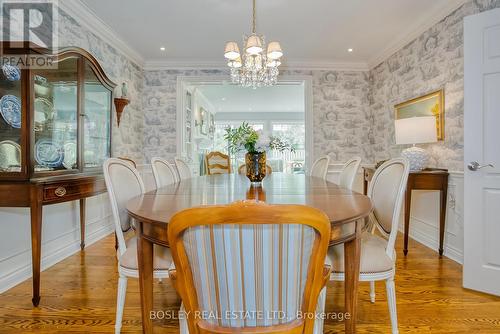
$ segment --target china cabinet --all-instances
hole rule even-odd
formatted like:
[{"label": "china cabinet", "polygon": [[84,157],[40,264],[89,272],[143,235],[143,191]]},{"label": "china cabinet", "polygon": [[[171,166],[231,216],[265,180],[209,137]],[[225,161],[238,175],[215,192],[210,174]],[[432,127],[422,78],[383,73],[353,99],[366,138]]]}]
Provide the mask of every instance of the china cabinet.
[{"label": "china cabinet", "polygon": [[43,205],[80,200],[81,249],[85,244],[85,198],[105,192],[106,188],[102,174],[102,164],[111,154],[111,127],[112,97],[115,84],[109,80],[96,59],[85,50],[77,48],[65,48],[53,53],[29,43],[2,43],[1,55],[6,56],[23,54],[35,57],[49,57],[54,61],[52,66],[21,68],[15,63],[2,63],[0,74],[0,207],[29,207],[31,214],[31,228],[33,275],[33,304],[37,306],[40,299],[40,274],[42,211]]}]

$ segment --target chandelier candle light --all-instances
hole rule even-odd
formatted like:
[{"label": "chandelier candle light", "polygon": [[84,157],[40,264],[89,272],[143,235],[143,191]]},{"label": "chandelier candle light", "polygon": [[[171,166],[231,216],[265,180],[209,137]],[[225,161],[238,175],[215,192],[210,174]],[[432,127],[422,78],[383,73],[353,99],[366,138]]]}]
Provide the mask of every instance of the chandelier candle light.
[{"label": "chandelier candle light", "polygon": [[281,65],[281,58],[283,55],[279,41],[270,42],[267,46],[267,52],[265,52],[266,48],[264,36],[256,34],[256,0],[253,0],[253,11],[252,34],[248,36],[244,34],[243,39],[244,51],[241,55],[237,42],[226,42],[224,56],[228,61],[227,65],[231,68],[231,78],[233,83],[245,87],[250,87],[254,88],[265,86],[272,86],[276,84],[279,73],[278,67]]}]

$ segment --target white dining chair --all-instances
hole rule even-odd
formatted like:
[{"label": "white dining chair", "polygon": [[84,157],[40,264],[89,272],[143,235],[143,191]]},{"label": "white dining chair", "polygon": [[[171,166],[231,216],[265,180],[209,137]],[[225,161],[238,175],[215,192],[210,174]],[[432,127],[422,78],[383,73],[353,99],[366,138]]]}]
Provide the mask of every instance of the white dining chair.
[{"label": "white dining chair", "polygon": [[[403,198],[407,182],[409,170],[409,162],[404,158],[396,158],[386,162],[378,168],[374,174],[368,190],[368,195],[372,201],[374,209],[370,216],[372,226],[371,231],[364,231],[361,238],[360,281],[370,281],[370,302],[375,303],[375,281],[385,280],[386,290],[392,329],[392,334],[398,334],[398,329],[395,286],[394,282],[396,253],[394,249],[398,230],[398,226]],[[344,245],[330,247],[327,258],[327,263],[333,267],[330,279],[343,281],[345,277],[344,270]],[[374,235],[377,228],[382,237]]]},{"label": "white dining chair", "polygon": [[[330,238],[330,222],[324,213],[313,208],[299,205],[271,205],[254,201],[240,201],[228,205],[199,207],[182,211],[173,216],[168,227],[168,238],[176,268],[171,270],[171,279],[182,300],[181,308],[186,316],[180,318],[180,333],[210,333],[214,334],[233,333],[310,333],[318,334],[323,333],[323,313],[325,304],[326,286],[330,273],[330,266],[324,266]],[[200,317],[195,314],[218,314],[218,317]],[[306,313],[308,317],[299,317]]]},{"label": "white dining chair", "polygon": [[326,178],[330,162],[330,156],[326,155],[316,159],[311,168],[310,175],[311,176],[321,178],[325,180],[326,180]]},{"label": "white dining chair", "polygon": [[343,187],[352,190],[353,184],[357,174],[358,173],[361,162],[361,158],[359,157],[354,157],[345,163],[340,173],[339,178],[338,184]]},{"label": "white dining chair", "polygon": [[[144,193],[145,189],[143,182],[138,172],[129,162],[116,158],[110,158],[103,164],[104,176],[110,201],[118,244],[117,254],[118,260],[118,270],[119,276],[117,298],[117,305],[115,325],[115,333],[120,333],[127,287],[127,277],[139,278],[137,252],[137,239],[134,235],[126,241],[124,232],[130,229],[132,222],[126,210],[127,202],[131,199]],[[154,251],[154,277],[159,279],[169,277],[168,270],[172,264],[172,260],[169,248],[155,246]]]},{"label": "white dining chair", "polygon": [[175,158],[174,161],[178,172],[179,180],[183,180],[188,179],[193,177],[192,173],[189,167],[185,161],[181,159],[177,158]]},{"label": "white dining chair", "polygon": [[151,160],[151,165],[156,186],[157,189],[171,184],[177,182],[177,174],[175,170],[175,166],[173,166],[165,159],[158,157],[153,157]]}]

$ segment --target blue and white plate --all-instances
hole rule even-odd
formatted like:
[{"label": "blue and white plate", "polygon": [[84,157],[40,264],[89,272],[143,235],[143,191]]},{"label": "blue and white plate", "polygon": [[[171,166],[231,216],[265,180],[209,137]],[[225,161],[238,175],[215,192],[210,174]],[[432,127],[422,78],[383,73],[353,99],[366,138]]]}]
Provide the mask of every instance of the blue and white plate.
[{"label": "blue and white plate", "polygon": [[4,95],[0,100],[0,113],[4,119],[8,124],[14,128],[21,128],[21,102],[17,96],[11,95]]},{"label": "blue and white plate", "polygon": [[12,81],[17,81],[21,79],[21,72],[19,68],[19,67],[7,64],[2,65],[2,69],[3,73],[7,79],[7,80]]},{"label": "blue and white plate", "polygon": [[44,166],[52,168],[60,167],[64,159],[64,149],[59,145],[50,140],[46,139],[41,139],[36,142],[35,147],[35,159],[38,164]]}]

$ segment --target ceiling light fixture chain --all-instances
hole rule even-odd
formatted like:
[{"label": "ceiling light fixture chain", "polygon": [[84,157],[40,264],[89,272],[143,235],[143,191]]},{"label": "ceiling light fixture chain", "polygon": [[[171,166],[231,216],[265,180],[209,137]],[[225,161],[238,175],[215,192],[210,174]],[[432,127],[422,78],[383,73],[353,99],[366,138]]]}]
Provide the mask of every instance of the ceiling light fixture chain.
[{"label": "ceiling light fixture chain", "polygon": [[253,18],[252,33],[255,34],[256,34],[256,0],[253,0]]},{"label": "ceiling light fixture chain", "polygon": [[249,36],[244,35],[243,38],[244,51],[241,55],[237,42],[227,42],[226,45],[224,55],[228,61],[227,65],[230,66],[232,82],[241,86],[255,88],[263,86],[271,86],[276,84],[279,73],[278,67],[281,65],[281,59],[283,53],[279,42],[270,42],[267,46],[267,52],[265,37],[256,33],[256,0],[252,0],[253,5],[252,20],[252,34]]}]

